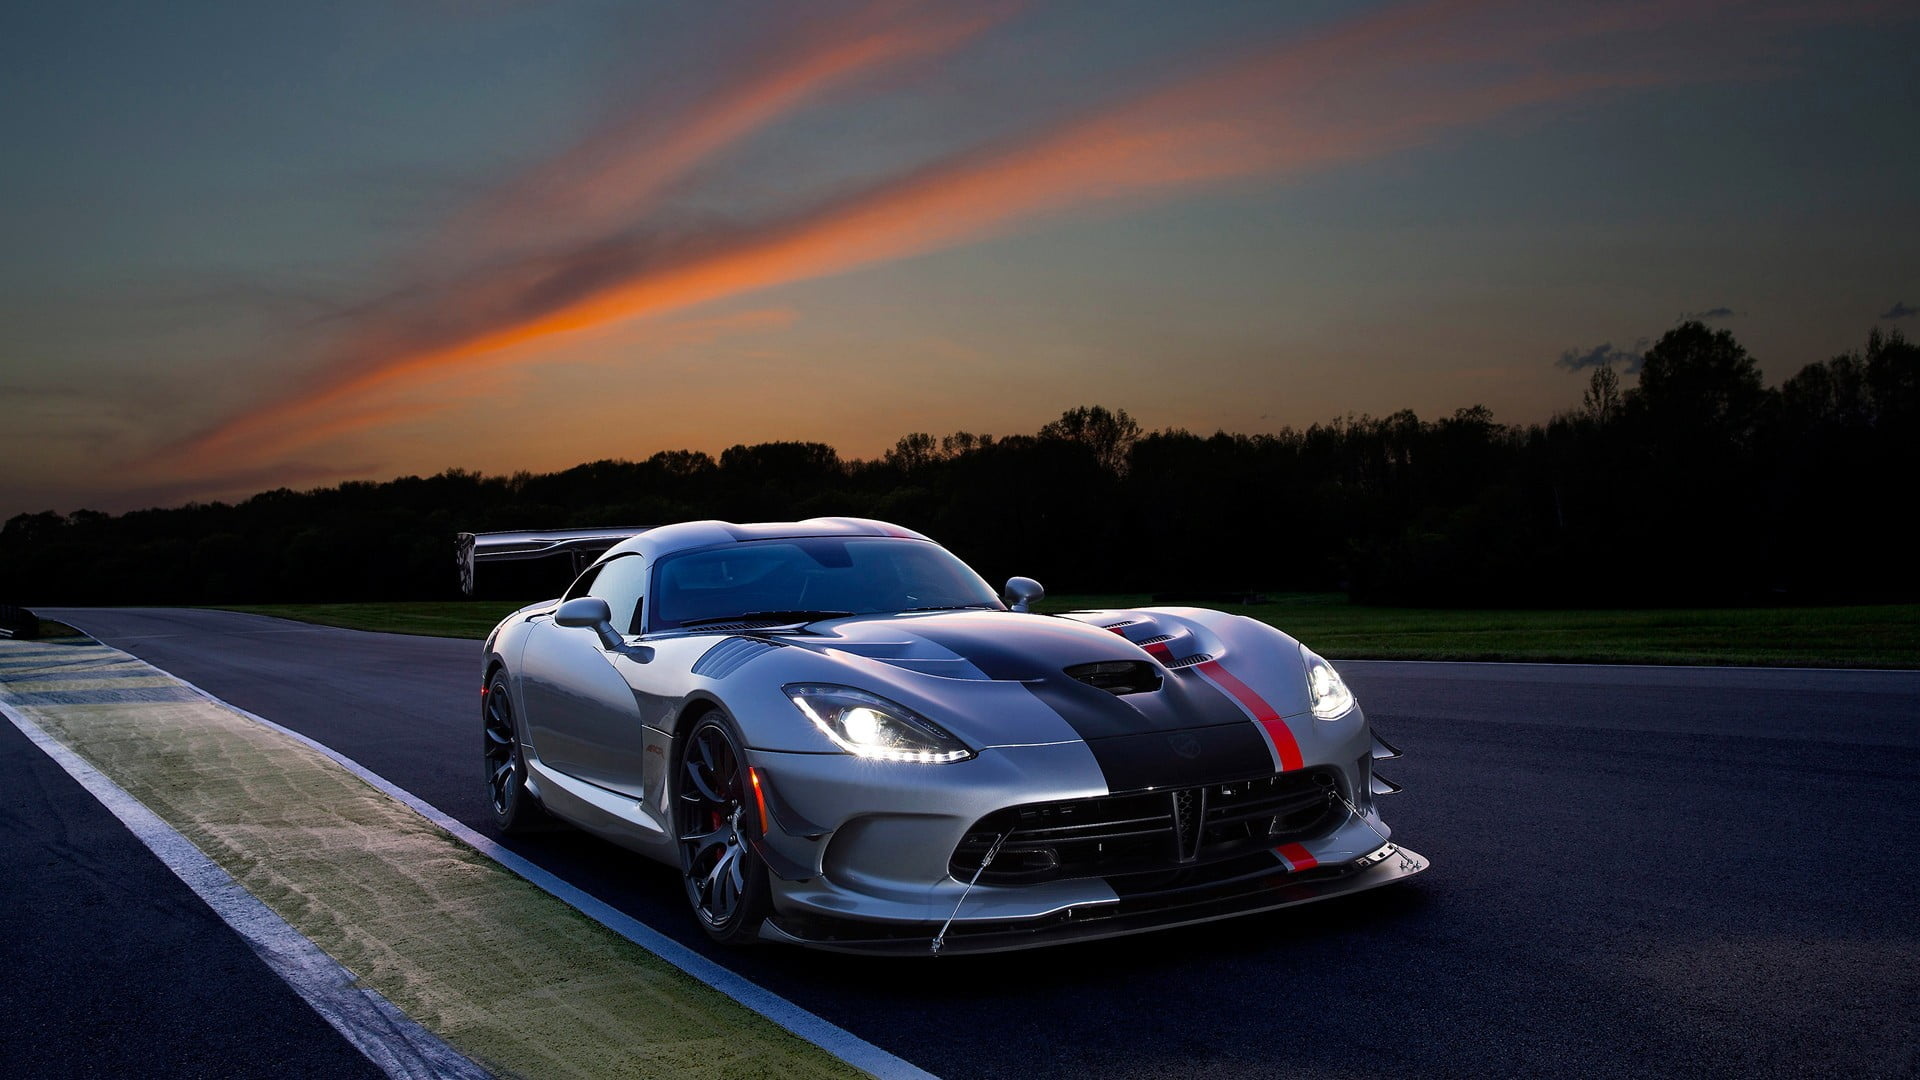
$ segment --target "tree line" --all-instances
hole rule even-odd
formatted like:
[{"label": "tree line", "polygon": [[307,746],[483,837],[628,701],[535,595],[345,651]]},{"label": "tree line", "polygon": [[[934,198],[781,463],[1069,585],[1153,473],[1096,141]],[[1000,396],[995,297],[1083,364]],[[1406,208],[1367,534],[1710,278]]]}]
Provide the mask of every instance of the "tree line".
[{"label": "tree line", "polygon": [[123,513],[19,514],[0,527],[0,602],[92,604],[428,599],[458,596],[453,541],[457,531],[657,524],[708,517],[747,522],[848,514],[892,520],[937,538],[996,582],[1016,573],[1038,577],[1054,592],[1142,592],[1196,598],[1274,590],[1346,590],[1357,602],[1435,605],[1585,605],[1883,601],[1920,596],[1913,541],[1905,531],[1920,446],[1920,349],[1897,333],[1871,333],[1865,347],[1806,367],[1772,390],[1752,359],[1730,333],[1689,320],[1669,331],[1643,355],[1636,385],[1627,388],[1612,365],[1595,367],[1579,405],[1537,425],[1503,425],[1478,405],[1432,421],[1405,410],[1253,435],[1144,429],[1122,409],[1076,407],[1031,435],[907,434],[877,460],[844,460],[832,446],[806,441],[732,446],[719,455],[667,450],[640,461],[598,461],[555,473],[487,476],[467,471],[260,494],[233,505],[217,502]]}]

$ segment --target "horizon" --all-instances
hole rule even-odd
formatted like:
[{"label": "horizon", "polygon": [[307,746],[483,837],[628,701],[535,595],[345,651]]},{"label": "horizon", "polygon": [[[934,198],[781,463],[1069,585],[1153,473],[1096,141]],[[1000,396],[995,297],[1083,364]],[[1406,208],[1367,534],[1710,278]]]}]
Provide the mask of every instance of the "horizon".
[{"label": "horizon", "polygon": [[1733,332],[1771,384],[1915,320],[1920,277],[1908,240],[1920,219],[1920,162],[1901,146],[1920,96],[1909,67],[1920,19],[1899,5],[1705,1],[1682,5],[1495,2],[1119,5],[835,0],[808,8],[342,4],[319,10],[186,5],[99,18],[83,5],[32,5],[0,50],[14,108],[0,122],[17,167],[0,176],[1,515],[182,505],[462,469],[493,476],[777,441],[825,442],[848,460],[874,460],[909,432],[1028,434],[1080,404],[1127,410],[1144,428],[1256,435],[1407,408],[1430,420],[1482,404],[1504,425],[1530,426],[1576,406],[1593,363],[1630,369],[1645,343],[1687,318]]}]

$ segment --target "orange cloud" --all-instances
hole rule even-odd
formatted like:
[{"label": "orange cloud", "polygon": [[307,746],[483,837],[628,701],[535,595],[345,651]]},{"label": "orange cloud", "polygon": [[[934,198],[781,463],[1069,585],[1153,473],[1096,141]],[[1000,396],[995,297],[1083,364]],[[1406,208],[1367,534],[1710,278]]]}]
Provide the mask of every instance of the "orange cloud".
[{"label": "orange cloud", "polygon": [[[523,371],[526,367],[561,360],[551,353],[522,356],[506,349],[478,356],[460,367],[458,381],[444,378],[445,372],[431,368],[401,367],[386,369],[356,384],[353,390],[303,399],[299,443],[312,444],[374,428],[410,422],[501,392],[504,386],[495,376]],[[710,318],[649,325],[644,333],[622,345],[644,354],[707,343],[731,335],[759,333],[790,327],[798,315],[792,308],[763,308]],[[225,443],[226,447],[254,451],[277,445],[273,432],[260,429],[250,438],[238,431]],[[580,364],[578,356],[567,355],[564,362]]]},{"label": "orange cloud", "polygon": [[[551,259],[478,275],[410,326],[371,325],[345,347],[320,383],[212,429],[175,449],[185,459],[203,460],[240,444],[297,445],[313,416],[398,380],[450,375],[483,363],[521,362],[561,337],[965,243],[1006,231],[1035,217],[1140,203],[1197,186],[1292,172],[1397,151],[1523,107],[1693,74],[1645,68],[1619,43],[1726,6],[1707,3],[1600,5],[1568,11],[1528,3],[1444,0],[1372,12],[1032,134],[960,154],[790,217],[744,230],[666,242],[658,237],[604,239]],[[725,110],[710,132],[734,131],[791,91],[766,91]],[[721,135],[687,136],[689,148],[709,146]]]},{"label": "orange cloud", "polygon": [[722,150],[763,129],[788,114],[866,76],[953,50],[1012,13],[1016,6],[1008,0],[945,8],[900,0],[871,0],[841,19],[812,15],[715,89],[664,123],[649,110],[638,110],[522,176],[454,222],[455,239],[501,243],[531,240],[551,244],[556,230],[577,233],[627,224],[651,207],[669,186]]}]

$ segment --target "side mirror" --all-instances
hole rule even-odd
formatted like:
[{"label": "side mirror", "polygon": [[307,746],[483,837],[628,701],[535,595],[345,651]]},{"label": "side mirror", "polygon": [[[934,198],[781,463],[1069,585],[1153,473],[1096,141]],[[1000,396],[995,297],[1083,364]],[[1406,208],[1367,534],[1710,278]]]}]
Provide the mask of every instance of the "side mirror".
[{"label": "side mirror", "polygon": [[565,627],[591,628],[596,631],[604,648],[610,650],[622,649],[625,640],[614,629],[611,622],[611,611],[607,601],[600,597],[582,596],[566,601],[554,613],[554,624]]},{"label": "side mirror", "polygon": [[1044,588],[1036,581],[1028,577],[1016,576],[1007,581],[1004,592],[1004,598],[1011,610],[1024,613],[1030,612],[1032,604],[1042,599],[1045,595]]}]

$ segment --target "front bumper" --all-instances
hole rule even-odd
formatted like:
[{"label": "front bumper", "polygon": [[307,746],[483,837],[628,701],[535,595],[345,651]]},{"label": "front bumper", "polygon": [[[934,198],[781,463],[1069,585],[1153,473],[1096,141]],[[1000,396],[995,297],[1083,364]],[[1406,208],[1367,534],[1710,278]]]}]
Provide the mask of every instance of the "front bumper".
[{"label": "front bumper", "polygon": [[1146,897],[1131,897],[1068,907],[1047,915],[1018,919],[956,919],[942,938],[940,925],[877,924],[843,919],[777,916],[763,925],[761,936],[767,940],[849,953],[906,955],[990,953],[1128,935],[1263,912],[1351,894],[1401,880],[1426,869],[1428,861],[1408,849],[1389,843],[1350,863],[1291,872],[1279,862],[1270,870],[1202,887]]},{"label": "front bumper", "polygon": [[844,755],[800,754],[749,750],[746,757],[766,782],[770,818],[762,849],[771,870],[774,913],[762,934],[769,939],[849,952],[923,954],[950,919],[942,952],[991,952],[1128,934],[1269,910],[1356,892],[1405,878],[1425,868],[1427,860],[1395,848],[1370,801],[1364,762],[1372,743],[1364,728],[1323,767],[1338,770],[1342,792],[1357,795],[1357,814],[1345,808],[1316,836],[1173,872],[1115,878],[1084,876],[1017,885],[970,885],[956,878],[948,862],[972,825],[1008,806],[1107,796],[1106,784],[1084,744],[1066,743],[988,749],[972,760],[945,765],[909,766],[861,761]]}]

